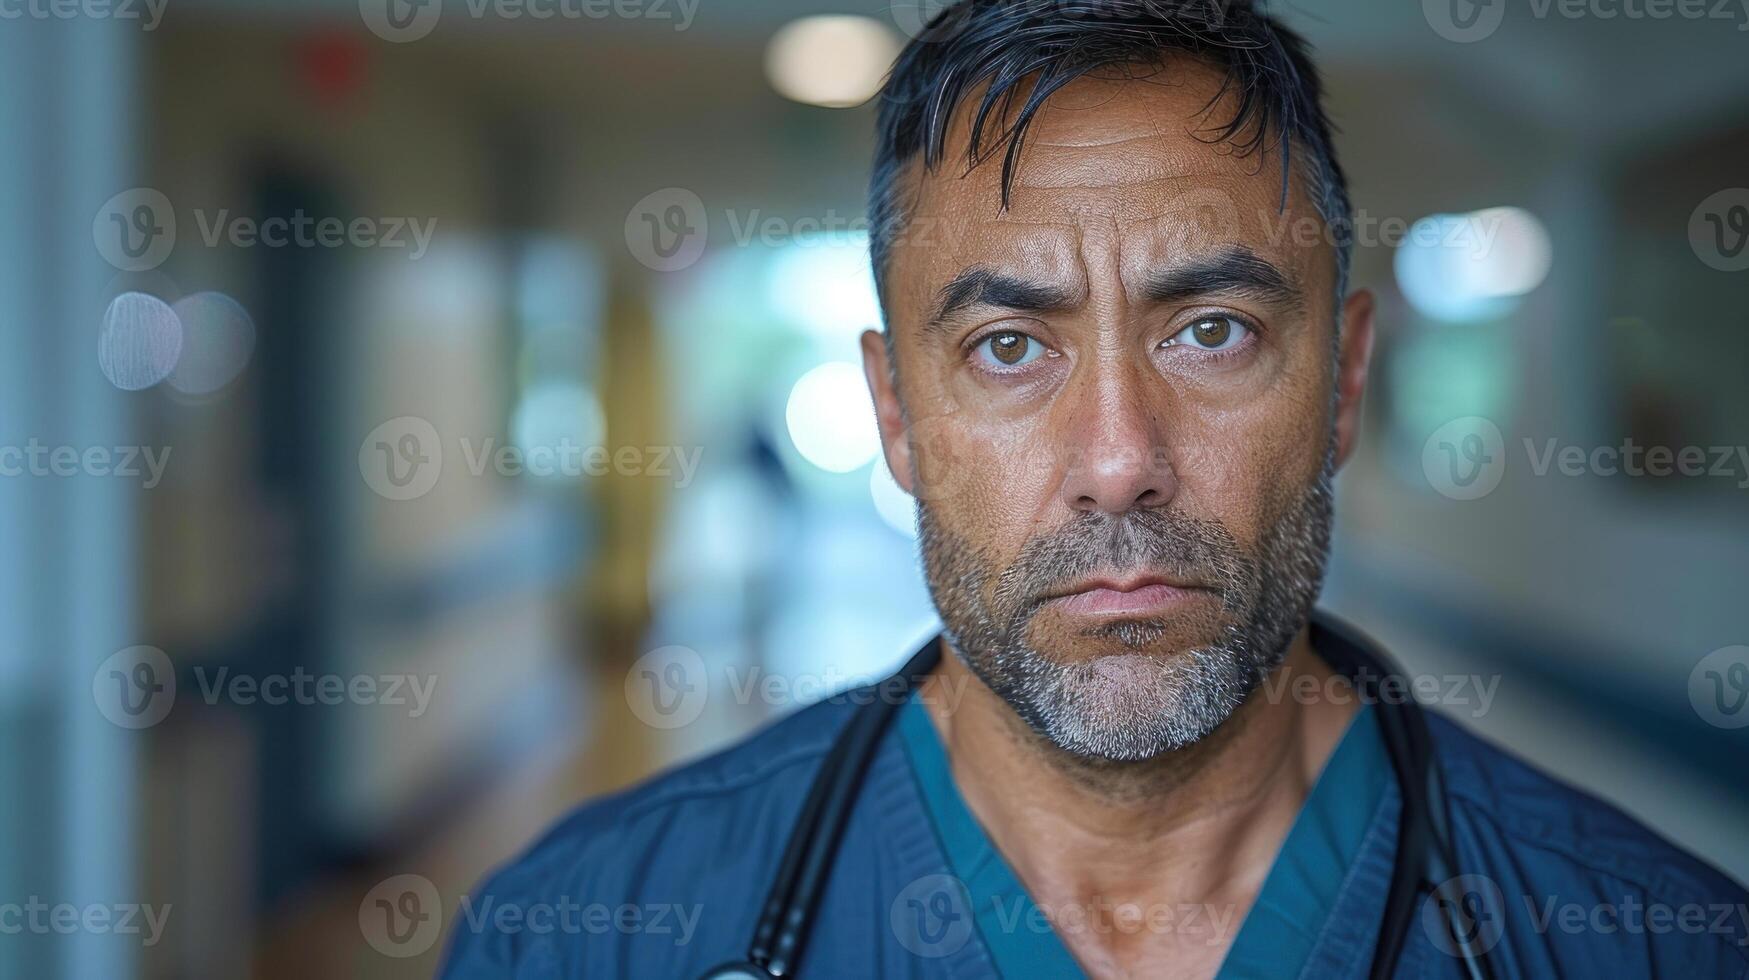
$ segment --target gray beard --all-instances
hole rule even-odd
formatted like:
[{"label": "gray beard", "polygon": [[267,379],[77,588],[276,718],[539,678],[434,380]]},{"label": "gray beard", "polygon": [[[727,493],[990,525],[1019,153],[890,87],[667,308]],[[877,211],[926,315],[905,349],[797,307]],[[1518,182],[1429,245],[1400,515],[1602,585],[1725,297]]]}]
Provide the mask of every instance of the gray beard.
[{"label": "gray beard", "polygon": [[[1063,528],[1028,542],[1017,559],[997,575],[991,600],[984,600],[991,569],[966,543],[943,528],[926,501],[918,502],[921,553],[928,581],[951,650],[1035,732],[1069,755],[1091,762],[1139,762],[1195,744],[1216,730],[1286,656],[1288,645],[1306,623],[1321,586],[1333,517],[1333,454],[1328,452],[1320,475],[1263,534],[1253,556],[1218,522],[1166,511],[1134,511],[1119,517],[1081,511]],[[1111,623],[1086,635],[1122,644],[1126,652],[1064,662],[1028,644],[1028,630],[1051,587],[1108,568],[1169,569],[1218,586],[1224,618],[1217,641],[1181,652],[1148,649],[1170,630],[1163,620],[1139,619]]]}]

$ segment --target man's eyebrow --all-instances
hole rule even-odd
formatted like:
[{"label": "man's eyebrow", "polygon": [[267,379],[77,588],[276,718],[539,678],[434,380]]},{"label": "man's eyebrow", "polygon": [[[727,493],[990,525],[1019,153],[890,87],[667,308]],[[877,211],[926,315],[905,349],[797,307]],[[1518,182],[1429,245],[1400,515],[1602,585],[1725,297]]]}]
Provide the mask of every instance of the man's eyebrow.
[{"label": "man's eyebrow", "polygon": [[1047,312],[1061,310],[1072,306],[1077,298],[1075,292],[1062,286],[1020,276],[1001,273],[982,267],[973,267],[961,273],[938,291],[934,311],[925,324],[931,330],[942,328],[956,315],[974,306],[989,306],[1021,312]]},{"label": "man's eyebrow", "polygon": [[1148,273],[1142,285],[1142,293],[1148,300],[1158,303],[1173,303],[1203,295],[1226,293],[1255,298],[1262,301],[1297,306],[1304,297],[1296,277],[1242,245],[1233,245],[1208,255],[1198,256],[1180,264]]}]

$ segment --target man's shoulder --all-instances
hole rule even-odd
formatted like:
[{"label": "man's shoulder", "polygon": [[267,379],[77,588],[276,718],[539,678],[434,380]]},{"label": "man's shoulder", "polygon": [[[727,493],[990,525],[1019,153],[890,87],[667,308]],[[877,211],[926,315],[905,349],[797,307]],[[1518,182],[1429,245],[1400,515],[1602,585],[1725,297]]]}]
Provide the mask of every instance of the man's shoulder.
[{"label": "man's shoulder", "polygon": [[707,833],[711,826],[735,824],[743,810],[764,808],[766,800],[776,794],[794,797],[797,805],[839,729],[849,719],[850,703],[835,697],[803,708],[765,725],[726,748],[657,775],[626,790],[584,802],[562,817],[535,843],[491,879],[494,886],[528,885],[539,888],[539,883],[573,876],[597,862],[626,863],[668,842],[682,821],[687,839],[712,841],[713,848],[728,843]]},{"label": "man's shoulder", "polygon": [[444,977],[548,977],[583,973],[673,975],[708,966],[691,961],[703,950],[731,950],[744,942],[756,911],[746,883],[766,880],[794,822],[806,789],[854,705],[845,698],[833,698],[802,709],[763,727],[725,750],[659,775],[627,790],[584,803],[562,818],[531,847],[489,876],[463,899],[443,968]]},{"label": "man's shoulder", "polygon": [[[1459,851],[1476,853],[1484,874],[1501,889],[1508,907],[1516,906],[1534,920],[1541,914],[1542,929],[1561,929],[1550,917],[1578,908],[1593,917],[1599,907],[1609,910],[1604,919],[1624,911],[1673,919],[1667,933],[1675,936],[1685,932],[1716,934],[1742,964],[1749,965],[1749,894],[1742,885],[1616,807],[1545,772],[1437,712],[1428,712]],[[1687,929],[1679,921],[1684,914],[1704,927]]]}]

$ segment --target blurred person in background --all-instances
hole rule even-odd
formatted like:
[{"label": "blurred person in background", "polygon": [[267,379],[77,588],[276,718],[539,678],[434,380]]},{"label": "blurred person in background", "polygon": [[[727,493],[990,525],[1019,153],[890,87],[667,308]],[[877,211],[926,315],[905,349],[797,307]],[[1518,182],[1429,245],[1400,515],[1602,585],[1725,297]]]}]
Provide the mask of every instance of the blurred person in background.
[{"label": "blurred person in background", "polygon": [[[1333,476],[1354,450],[1374,331],[1372,294],[1347,288],[1350,210],[1314,67],[1298,37],[1250,5],[961,3],[944,11],[902,54],[884,90],[871,194],[871,252],[887,327],[861,344],[888,466],[917,503],[922,565],[944,628],[893,678],[804,709],[723,753],[578,810],[478,891],[477,908],[615,911],[638,928],[505,927],[490,914],[454,926],[446,976],[870,975],[1470,976],[1749,975],[1749,897],[1739,885],[1607,805],[1544,775],[1404,696],[1404,675],[1359,633],[1315,611],[1332,534]],[[1622,928],[1564,929],[1553,919],[1565,908],[1612,909]],[[1276,230],[1320,228],[1312,242]]]}]

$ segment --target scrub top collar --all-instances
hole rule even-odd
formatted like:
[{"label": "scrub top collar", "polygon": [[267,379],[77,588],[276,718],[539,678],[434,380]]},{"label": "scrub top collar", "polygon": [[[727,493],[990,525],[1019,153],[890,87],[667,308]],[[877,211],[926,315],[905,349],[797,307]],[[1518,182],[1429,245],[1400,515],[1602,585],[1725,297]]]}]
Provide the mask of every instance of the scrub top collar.
[{"label": "scrub top collar", "polygon": [[[1153,910],[1141,927],[1193,930],[1217,942],[1237,930],[1218,977],[1338,976],[1366,969],[1377,928],[1377,909],[1391,871],[1399,799],[1374,710],[1364,706],[1355,716],[1309,794],[1242,925],[1220,908]],[[919,900],[934,899],[935,907],[918,907],[916,921],[935,924],[912,939],[914,946],[969,931],[959,942],[980,941],[1003,977],[1074,976],[1083,974],[1049,920],[1035,904],[966,805],[953,780],[947,756],[927,709],[914,693],[897,720],[900,740],[935,840],[952,874],[949,882],[934,882]],[[1089,909],[1088,916],[1109,915],[1110,910]],[[1063,928],[1077,928],[1077,922],[1064,920]]]}]

